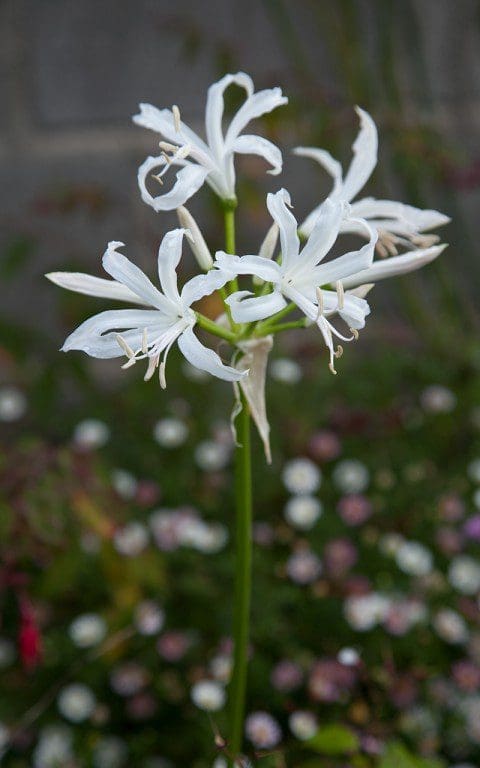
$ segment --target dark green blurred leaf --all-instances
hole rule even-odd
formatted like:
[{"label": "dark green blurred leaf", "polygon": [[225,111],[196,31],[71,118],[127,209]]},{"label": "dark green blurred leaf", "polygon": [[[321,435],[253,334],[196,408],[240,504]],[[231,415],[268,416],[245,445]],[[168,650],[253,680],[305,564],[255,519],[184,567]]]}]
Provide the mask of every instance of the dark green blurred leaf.
[{"label": "dark green blurred leaf", "polygon": [[13,278],[17,273],[21,271],[32,255],[36,244],[33,238],[20,235],[12,240],[3,251],[0,261],[0,277],[7,280]]},{"label": "dark green blurred leaf", "polygon": [[321,728],[313,738],[306,743],[306,746],[316,751],[330,755],[337,755],[356,751],[359,747],[359,741],[356,735],[347,727],[340,725],[333,724]]}]

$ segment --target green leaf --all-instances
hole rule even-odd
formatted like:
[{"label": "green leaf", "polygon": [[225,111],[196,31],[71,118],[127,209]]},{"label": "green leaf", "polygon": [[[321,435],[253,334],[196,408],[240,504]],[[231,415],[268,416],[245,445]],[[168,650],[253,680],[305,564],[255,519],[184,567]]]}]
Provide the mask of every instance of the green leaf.
[{"label": "green leaf", "polygon": [[320,728],[312,739],[305,743],[306,746],[318,752],[329,755],[336,755],[354,752],[359,749],[359,741],[356,735],[348,728],[341,725],[333,724]]},{"label": "green leaf", "polygon": [[444,768],[445,764],[443,761],[437,758],[430,758],[418,757],[412,754],[404,745],[399,742],[393,742],[388,745],[379,765],[378,768]]}]

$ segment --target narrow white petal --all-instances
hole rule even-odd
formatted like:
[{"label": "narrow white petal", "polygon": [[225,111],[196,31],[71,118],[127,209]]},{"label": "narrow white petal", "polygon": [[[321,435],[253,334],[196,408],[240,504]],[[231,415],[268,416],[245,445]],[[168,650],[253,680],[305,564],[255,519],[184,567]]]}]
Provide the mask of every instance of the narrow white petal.
[{"label": "narrow white petal", "polygon": [[165,322],[160,313],[154,310],[142,310],[128,309],[126,310],[111,310],[100,313],[90,318],[80,325],[66,340],[61,351],[80,350],[94,357],[101,358],[113,358],[123,356],[124,352],[118,343],[117,338],[118,331],[122,331],[122,336],[133,350],[141,348],[144,327],[153,334],[161,332]]},{"label": "narrow white petal", "polygon": [[158,273],[161,286],[166,297],[175,304],[180,304],[180,297],[178,289],[176,269],[180,261],[182,253],[182,243],[185,230],[181,228],[167,232],[163,238],[158,253]]},{"label": "narrow white petal", "polygon": [[344,299],[344,303],[343,308],[338,310],[338,313],[351,329],[352,328],[360,330],[364,327],[366,318],[370,313],[370,308],[368,303],[365,299],[346,293]]},{"label": "narrow white petal", "polygon": [[204,346],[197,338],[194,333],[192,328],[188,327],[178,338],[178,344],[181,351],[185,357],[193,366],[205,371],[221,379],[232,382],[241,380],[248,372],[238,372],[235,368],[223,364],[218,354],[211,349]]},{"label": "narrow white petal", "polygon": [[223,156],[224,150],[224,141],[222,127],[222,121],[224,109],[224,91],[233,83],[245,89],[248,98],[254,91],[254,85],[252,79],[246,74],[242,72],[234,74],[228,74],[209,87],[208,91],[205,118],[205,124],[207,139],[210,148],[217,161]]},{"label": "narrow white petal", "polygon": [[184,161],[186,165],[176,173],[176,181],[170,191],[153,197],[147,188],[147,178],[153,169],[166,164],[163,156],[154,157],[150,155],[138,169],[138,183],[143,201],[158,211],[174,210],[184,204],[188,199],[194,195],[203,184],[209,172],[209,168]]},{"label": "narrow white petal", "polygon": [[425,232],[447,224],[452,220],[447,216],[436,210],[422,209],[395,201],[376,199],[369,196],[353,203],[351,212],[353,216],[370,219],[372,225],[400,235],[407,235],[419,232]]},{"label": "narrow white petal", "polygon": [[244,353],[243,357],[239,360],[236,366],[240,371],[248,370],[250,374],[241,381],[240,386],[247,400],[251,414],[263,444],[267,463],[271,465],[271,453],[269,436],[270,430],[266,409],[265,386],[268,357],[273,345],[273,339],[271,335],[262,338],[239,343],[239,347]]},{"label": "narrow white petal", "polygon": [[289,194],[284,188],[274,194],[270,193],[267,196],[267,207],[272,217],[279,227],[282,255],[282,271],[285,271],[290,265],[295,263],[299,252],[299,240],[297,232],[297,221],[288,206],[290,205],[290,198]]},{"label": "narrow white petal", "polygon": [[312,159],[319,163],[327,172],[332,177],[333,181],[332,195],[340,191],[342,186],[343,178],[343,173],[341,164],[327,151],[319,148],[309,147],[298,147],[293,150],[294,154]]},{"label": "narrow white petal", "polygon": [[255,255],[246,255],[241,257],[229,254],[219,250],[215,255],[215,266],[226,271],[234,275],[254,275],[268,282],[279,283],[281,279],[281,270],[278,264],[272,260],[263,258]]},{"label": "narrow white petal", "polygon": [[233,279],[234,274],[221,269],[213,269],[205,274],[195,276],[188,281],[183,287],[181,294],[182,303],[185,307],[189,307],[195,302],[221,288],[229,281]]},{"label": "narrow white petal", "polygon": [[250,121],[270,112],[280,106],[288,103],[288,98],[283,96],[280,88],[275,88],[263,90],[248,96],[244,103],[237,112],[233,118],[226,133],[225,143],[228,149],[234,141]]},{"label": "narrow white petal", "polygon": [[378,135],[376,126],[370,115],[365,111],[356,106],[356,112],[360,119],[360,129],[356,139],[352,147],[353,151],[353,158],[344,179],[342,192],[342,196],[348,201],[352,200],[363,187],[370,177],[377,163],[378,141]]},{"label": "narrow white petal", "polygon": [[312,278],[312,282],[316,285],[321,285],[332,284],[339,280],[344,281],[344,287],[350,287],[345,284],[345,278],[346,278],[370,267],[373,261],[374,255],[374,250],[378,237],[377,232],[369,227],[365,221],[360,220],[356,220],[357,228],[363,228],[369,235],[369,241],[360,249],[346,253],[339,257],[330,261],[321,264],[313,269],[311,274]]},{"label": "narrow white petal", "polygon": [[203,154],[210,155],[209,148],[201,138],[184,123],[180,121],[180,134],[176,128],[174,116],[171,109],[159,109],[152,105],[144,103],[139,104],[140,112],[132,118],[134,123],[138,125],[159,133],[166,139],[173,144],[180,144],[187,143],[198,148]]},{"label": "narrow white petal", "polygon": [[286,302],[281,293],[277,291],[261,296],[256,297],[249,291],[239,291],[232,294],[226,299],[226,303],[230,306],[233,320],[239,323],[247,323],[267,318],[275,314],[286,306]]},{"label": "narrow white petal", "polygon": [[53,283],[63,288],[79,293],[90,296],[125,301],[135,304],[146,305],[145,300],[134,293],[130,289],[116,281],[97,277],[82,273],[59,272],[46,273],[46,277]]},{"label": "narrow white petal", "polygon": [[236,138],[229,148],[231,151],[243,154],[251,154],[258,155],[264,158],[268,164],[273,167],[267,172],[273,175],[278,175],[282,170],[282,154],[279,148],[271,142],[263,137],[251,135],[243,135]]},{"label": "narrow white petal", "polygon": [[408,273],[420,268],[436,259],[442,252],[447,247],[445,243],[425,249],[418,249],[398,256],[375,261],[369,268],[347,277],[343,282],[345,288],[353,288],[362,284],[376,282],[383,279]]},{"label": "narrow white petal", "polygon": [[297,261],[298,262],[289,269],[294,271],[312,268],[321,261],[330,250],[337,239],[345,208],[344,202],[340,200],[335,201],[328,198],[321,207],[319,214],[308,240],[301,252]]},{"label": "narrow white petal", "polygon": [[102,259],[103,267],[114,279],[128,287],[132,291],[144,301],[142,303],[164,310],[169,306],[165,298],[138,266],[116,250],[116,249],[124,244],[112,241],[108,245]]}]

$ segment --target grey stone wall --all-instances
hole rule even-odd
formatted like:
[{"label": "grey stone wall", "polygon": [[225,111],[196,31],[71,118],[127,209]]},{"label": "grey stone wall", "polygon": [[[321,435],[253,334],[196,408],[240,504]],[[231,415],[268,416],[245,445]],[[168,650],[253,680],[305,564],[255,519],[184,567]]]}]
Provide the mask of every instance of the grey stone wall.
[{"label": "grey stone wall", "polygon": [[[280,84],[289,95],[297,94],[284,125],[274,129],[289,146],[321,136],[322,119],[331,114],[326,144],[341,136],[345,158],[356,130],[352,104],[360,100],[371,110],[385,137],[381,148],[385,171],[377,175],[371,189],[409,201],[412,190],[432,207],[444,208],[456,218],[447,236],[455,243],[454,264],[462,285],[480,277],[479,259],[476,249],[480,181],[478,135],[480,120],[480,7],[477,0],[273,0],[16,0],[0,0],[0,81],[1,85],[0,138],[0,258],[10,266],[6,290],[2,292],[2,313],[36,324],[39,317],[61,337],[53,290],[40,276],[48,269],[77,268],[100,273],[99,258],[108,239],[125,240],[130,254],[142,264],[150,263],[153,244],[174,219],[157,215],[140,202],[136,186],[136,167],[155,146],[154,137],[130,123],[139,100],[161,105],[180,104],[184,117],[200,130],[207,86],[225,71],[243,69],[252,74],[258,87]],[[292,188],[300,208],[322,190],[320,178],[305,164],[287,157],[284,184]],[[407,173],[402,176],[394,162],[398,142],[421,125],[423,144]],[[254,224],[259,236],[266,219],[260,210]],[[279,180],[262,178],[263,189],[275,189]],[[244,228],[244,247],[255,244]],[[14,271],[17,252],[23,268]],[[201,202],[195,200],[191,207],[198,212]],[[216,232],[213,218],[206,229]]]}]

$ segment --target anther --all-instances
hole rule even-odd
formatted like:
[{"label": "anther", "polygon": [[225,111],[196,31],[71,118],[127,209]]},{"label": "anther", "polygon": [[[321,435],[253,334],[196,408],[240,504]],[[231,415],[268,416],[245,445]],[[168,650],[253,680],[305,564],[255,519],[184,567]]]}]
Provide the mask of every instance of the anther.
[{"label": "anther", "polygon": [[160,141],[159,144],[160,149],[164,150],[166,152],[175,152],[178,150],[178,146],[168,142],[162,141]]},{"label": "anther", "polygon": [[338,300],[338,309],[340,310],[344,309],[344,289],[341,280],[340,280],[336,282],[336,288]]},{"label": "anther", "polygon": [[329,368],[332,374],[337,375],[337,371],[335,370],[333,362],[330,362],[329,364]]},{"label": "anther", "polygon": [[177,105],[173,105],[172,107],[172,111],[175,129],[176,133],[180,132],[181,128],[181,120],[180,111]]},{"label": "anther", "polygon": [[337,359],[341,357],[342,356],[344,351],[342,346],[340,345],[338,345],[336,350],[334,353],[334,355]]},{"label": "anther", "polygon": [[147,355],[148,349],[147,328],[144,328],[142,336],[142,352]]},{"label": "anther", "polygon": [[132,349],[125,339],[119,334],[116,334],[115,338],[117,342],[128,358],[130,359],[135,357],[134,351]]},{"label": "anther", "polygon": [[129,368],[133,366],[137,361],[135,357],[131,357],[125,364],[120,367],[124,370]]},{"label": "anther", "polygon": [[163,186],[164,183],[160,173],[156,175],[154,174],[152,174],[152,178],[154,178],[159,184]]},{"label": "anther", "polygon": [[144,381],[149,381],[152,377],[158,364],[159,360],[158,356],[154,357],[150,357],[148,365],[147,370],[144,377]]},{"label": "anther", "polygon": [[353,336],[354,340],[358,340],[359,336],[359,334],[358,330],[354,329],[355,328],[351,328],[349,329]]},{"label": "anther", "polygon": [[166,385],[165,366],[166,368],[165,360],[164,360],[160,363],[159,370],[159,382],[162,389],[166,389],[167,383]]}]

